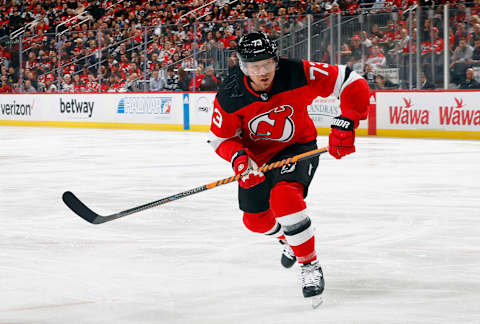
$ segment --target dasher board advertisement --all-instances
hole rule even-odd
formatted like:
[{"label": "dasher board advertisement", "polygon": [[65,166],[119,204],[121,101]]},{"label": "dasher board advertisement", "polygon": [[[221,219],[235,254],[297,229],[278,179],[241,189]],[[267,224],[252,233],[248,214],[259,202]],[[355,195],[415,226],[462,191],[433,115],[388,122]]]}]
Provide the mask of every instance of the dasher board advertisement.
[{"label": "dasher board advertisement", "polygon": [[377,129],[431,130],[466,131],[480,131],[480,96],[479,92],[467,91],[454,91],[450,92],[376,92],[377,116]]}]

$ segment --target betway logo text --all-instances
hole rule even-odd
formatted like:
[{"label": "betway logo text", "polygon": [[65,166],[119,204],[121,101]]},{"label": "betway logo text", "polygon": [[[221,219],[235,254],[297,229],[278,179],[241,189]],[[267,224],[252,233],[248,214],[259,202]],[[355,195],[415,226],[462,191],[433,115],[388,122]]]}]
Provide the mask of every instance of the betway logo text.
[{"label": "betway logo text", "polygon": [[63,101],[61,97],[60,100],[60,112],[63,113],[79,115],[88,115],[88,117],[91,117],[93,113],[94,103],[95,102],[83,101],[77,101],[76,99],[72,99],[67,101]]},{"label": "betway logo text", "polygon": [[0,111],[2,115],[13,116],[31,116],[31,114],[33,107],[33,102],[32,105],[28,104],[21,104],[17,103],[14,99],[13,103],[7,104],[0,104]]}]

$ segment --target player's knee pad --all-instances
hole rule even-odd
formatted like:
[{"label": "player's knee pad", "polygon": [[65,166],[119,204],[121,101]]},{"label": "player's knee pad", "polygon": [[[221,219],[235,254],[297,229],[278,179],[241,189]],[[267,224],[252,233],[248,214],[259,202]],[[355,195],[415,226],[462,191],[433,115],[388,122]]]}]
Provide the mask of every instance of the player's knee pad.
[{"label": "player's knee pad", "polygon": [[283,216],[299,212],[305,209],[306,205],[303,196],[304,189],[303,185],[297,182],[289,182],[283,181],[278,183],[272,188],[270,196],[270,205],[274,212],[276,218]]},{"label": "player's knee pad", "polygon": [[278,223],[280,223],[282,227],[284,234],[287,239],[288,243],[292,246],[297,246],[303,244],[309,240],[314,236],[311,224],[311,221],[307,214],[303,211],[299,212],[277,218]]},{"label": "player's knee pad", "polygon": [[[292,182],[280,182],[272,189],[270,202],[276,218],[281,225],[288,243],[294,248],[294,252],[302,256],[310,253],[314,250],[310,246],[309,242],[313,241],[314,234],[311,225],[311,220],[305,212],[306,206],[303,196],[303,184]],[[295,248],[300,249],[299,251],[295,251]]]},{"label": "player's knee pad", "polygon": [[251,231],[256,233],[260,233],[268,235],[272,235],[275,234],[281,230],[281,228],[270,210],[259,213],[250,213],[244,212],[243,221],[246,227]]}]

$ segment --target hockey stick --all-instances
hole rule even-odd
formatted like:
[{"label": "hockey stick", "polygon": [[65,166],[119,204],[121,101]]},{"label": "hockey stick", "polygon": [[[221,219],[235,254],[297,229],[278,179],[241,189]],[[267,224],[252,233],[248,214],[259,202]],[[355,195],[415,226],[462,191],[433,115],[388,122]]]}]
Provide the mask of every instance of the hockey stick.
[{"label": "hockey stick", "polygon": [[[240,175],[236,175],[231,177],[219,180],[199,187],[182,192],[176,194],[168,197],[135,207],[113,214],[106,216],[101,216],[93,211],[83,203],[70,191],[66,191],[62,196],[64,203],[74,212],[79,216],[90,223],[95,224],[99,224],[111,221],[123,217],[151,208],[176,200],[229,183],[236,181],[240,178]],[[293,163],[311,158],[326,153],[328,148],[324,147],[313,150],[285,159],[263,166],[258,169],[259,172],[264,172],[269,171],[275,168],[278,168],[290,163]]]}]

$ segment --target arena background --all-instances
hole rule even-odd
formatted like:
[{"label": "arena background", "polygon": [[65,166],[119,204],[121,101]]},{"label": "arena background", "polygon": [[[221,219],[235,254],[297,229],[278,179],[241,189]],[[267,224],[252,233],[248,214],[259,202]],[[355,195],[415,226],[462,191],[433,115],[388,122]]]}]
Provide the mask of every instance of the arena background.
[{"label": "arena background", "polygon": [[[480,135],[480,1],[344,0],[210,1],[206,0],[156,1],[67,1],[41,0],[0,2],[0,323],[96,324],[285,323],[480,323],[480,235],[480,174],[478,170]],[[206,142],[215,92],[238,63],[234,54],[237,39],[249,31],[266,31],[279,45],[280,55],[332,64],[346,64],[363,76],[371,87],[369,115],[356,132],[356,153],[338,160],[324,153],[307,199],[308,212],[316,228],[316,245],[326,279],[325,304],[315,311],[303,297],[296,276],[297,267],[286,271],[279,264],[281,246],[245,230],[236,201],[237,187],[232,184],[96,227],[75,216],[63,203],[60,195],[69,189],[100,214],[114,213],[233,175],[230,164],[217,157]],[[339,114],[338,98],[316,98],[307,108],[318,129],[318,145],[327,145],[331,118]]]}]

